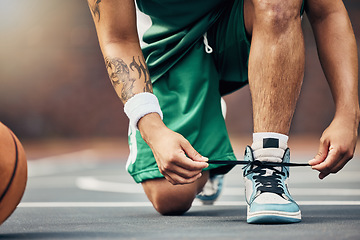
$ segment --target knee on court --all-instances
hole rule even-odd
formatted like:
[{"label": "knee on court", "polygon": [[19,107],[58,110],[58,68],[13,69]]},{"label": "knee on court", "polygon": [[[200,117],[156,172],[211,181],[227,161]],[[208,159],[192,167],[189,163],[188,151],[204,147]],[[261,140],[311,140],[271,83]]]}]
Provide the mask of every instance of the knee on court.
[{"label": "knee on court", "polygon": [[182,195],[174,196],[169,196],[169,194],[161,194],[155,193],[150,199],[156,211],[163,215],[181,215],[188,211],[191,207],[194,197],[192,196],[186,196]]},{"label": "knee on court", "polygon": [[162,215],[168,216],[171,215],[181,215],[188,211],[191,207],[192,200],[189,204],[189,202],[179,202],[168,204],[161,201],[159,202],[153,202],[153,205],[157,212],[158,212]]},{"label": "knee on court", "polygon": [[167,182],[163,181],[146,181],[142,184],[145,192],[147,196],[151,202],[156,211],[163,215],[180,215],[188,211],[191,207],[193,201],[196,195],[196,191],[183,185],[178,186],[174,186]]}]

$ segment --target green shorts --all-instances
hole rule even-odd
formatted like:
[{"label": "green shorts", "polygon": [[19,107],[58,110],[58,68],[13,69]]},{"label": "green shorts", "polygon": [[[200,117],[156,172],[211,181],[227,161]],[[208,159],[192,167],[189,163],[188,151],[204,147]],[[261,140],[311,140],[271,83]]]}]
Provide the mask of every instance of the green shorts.
[{"label": "green shorts", "polygon": [[[247,62],[250,45],[245,32],[243,21],[242,0],[234,2],[240,6],[225,6],[221,13],[207,30],[207,37],[209,44],[213,49],[213,53],[209,54],[205,52],[205,48],[202,35],[206,32],[199,32],[197,39],[181,57],[176,63],[158,77],[153,83],[154,94],[158,97],[164,116],[163,120],[167,127],[184,136],[200,154],[211,159],[236,160],[231,146],[221,108],[221,95],[233,91],[247,83]],[[140,132],[134,129],[129,129],[129,139],[130,153],[127,165],[127,170],[137,183],[150,179],[163,177],[159,170],[151,150],[141,137]],[[228,172],[233,166],[211,165],[207,169],[222,174]]]},{"label": "green shorts", "polygon": [[[144,36],[143,40],[148,43],[143,52],[148,65],[153,85],[154,94],[158,97],[164,116],[163,120],[167,127],[184,136],[200,154],[214,160],[236,160],[231,146],[221,108],[221,96],[234,91],[247,84],[248,78],[248,60],[250,45],[245,29],[243,17],[243,0],[197,0],[172,0],[182,4],[174,4],[170,6],[153,4],[164,0],[138,0],[139,9],[152,16],[153,25]],[[129,128],[129,139],[130,153],[126,168],[137,183],[150,179],[163,178],[159,170],[151,150],[141,137],[140,132]],[[194,4],[200,4],[202,12],[199,17],[185,14],[174,14],[173,11],[181,11],[180,6],[191,10]],[[215,174],[223,174],[231,170],[232,166],[228,165],[210,165],[206,170],[210,170]],[[158,12],[162,14],[169,12],[169,9],[152,9],[161,7],[168,8],[174,5],[176,9],[171,10],[173,14],[169,15],[166,22],[159,22],[159,18],[153,15]],[[207,33],[207,38],[209,45],[214,51],[210,54],[205,52],[203,33]],[[184,27],[176,24],[186,23],[195,19],[199,19],[192,24],[188,24]],[[211,5],[211,9],[206,9],[207,5]],[[191,14],[198,13],[194,9]],[[182,17],[187,19],[178,19]]]}]

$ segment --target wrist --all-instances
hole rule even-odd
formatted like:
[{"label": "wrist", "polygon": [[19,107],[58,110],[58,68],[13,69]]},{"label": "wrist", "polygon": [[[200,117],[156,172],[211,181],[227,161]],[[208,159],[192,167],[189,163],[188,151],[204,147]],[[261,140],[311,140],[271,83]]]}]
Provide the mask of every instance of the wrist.
[{"label": "wrist", "polygon": [[130,124],[131,128],[138,130],[138,123],[140,119],[147,115],[151,113],[156,113],[160,118],[162,121],[163,115],[157,98],[154,94],[147,92],[143,92],[135,95],[126,102],[124,106],[124,111],[128,117],[130,121]]},{"label": "wrist", "polygon": [[138,128],[142,137],[146,143],[150,144],[150,138],[158,133],[160,128],[166,127],[162,120],[162,119],[158,113],[149,113],[141,118],[138,122]]},{"label": "wrist", "polygon": [[347,107],[337,108],[335,114],[335,118],[345,118],[352,119],[358,124],[360,120],[360,111],[359,106],[354,106],[356,107]]},{"label": "wrist", "polygon": [[359,108],[355,108],[351,109],[347,109],[349,110],[341,109],[337,109],[335,113],[334,119],[333,119],[332,123],[336,124],[336,126],[341,127],[341,128],[346,127],[353,130],[356,136],[357,136],[358,127],[359,127],[360,116],[360,112]]}]

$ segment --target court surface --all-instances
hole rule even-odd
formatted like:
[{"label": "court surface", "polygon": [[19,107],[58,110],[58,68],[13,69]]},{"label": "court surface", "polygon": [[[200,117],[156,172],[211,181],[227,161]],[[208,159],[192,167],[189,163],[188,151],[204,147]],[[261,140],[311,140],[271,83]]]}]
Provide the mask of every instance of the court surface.
[{"label": "court surface", "polygon": [[[0,239],[360,239],[360,159],[358,154],[341,172],[322,181],[318,180],[316,172],[307,167],[292,168],[290,174],[290,191],[301,207],[303,219],[301,223],[295,224],[265,225],[250,225],[246,223],[246,207],[244,199],[243,183],[240,166],[235,167],[225,178],[225,188],[220,198],[214,206],[204,206],[196,200],[189,212],[182,216],[161,216],[153,209],[139,185],[135,184],[125,170],[125,156],[118,160],[116,156],[104,160],[102,155],[92,149],[83,149],[69,153],[29,160],[29,176],[27,188],[21,203],[14,213],[0,228]],[[311,158],[310,152],[297,151],[292,156],[292,162],[305,162]]]}]

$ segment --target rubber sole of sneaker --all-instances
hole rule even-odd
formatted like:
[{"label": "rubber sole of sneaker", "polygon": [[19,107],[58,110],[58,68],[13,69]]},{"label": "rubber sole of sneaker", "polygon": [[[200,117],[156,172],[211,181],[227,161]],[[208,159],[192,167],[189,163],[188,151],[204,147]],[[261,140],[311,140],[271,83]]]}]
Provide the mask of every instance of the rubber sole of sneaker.
[{"label": "rubber sole of sneaker", "polygon": [[248,210],[247,215],[247,223],[263,224],[267,223],[268,224],[275,224],[292,223],[296,223],[301,221],[301,211],[295,212],[294,213],[275,211],[263,211],[252,213],[251,214]]},{"label": "rubber sole of sneaker", "polygon": [[204,196],[197,196],[195,197],[201,201],[203,205],[213,205],[216,200],[218,199],[219,195],[219,194],[216,196],[210,196],[212,197]]}]

